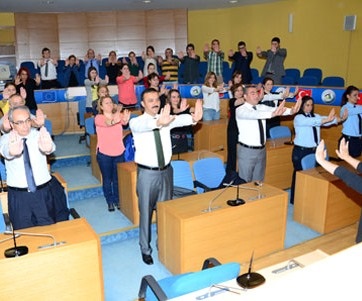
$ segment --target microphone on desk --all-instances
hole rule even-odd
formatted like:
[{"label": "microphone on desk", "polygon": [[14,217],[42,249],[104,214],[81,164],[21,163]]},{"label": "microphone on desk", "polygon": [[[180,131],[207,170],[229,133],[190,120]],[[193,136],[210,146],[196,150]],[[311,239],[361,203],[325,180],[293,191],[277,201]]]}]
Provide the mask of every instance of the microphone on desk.
[{"label": "microphone on desk", "polygon": [[239,185],[237,185],[237,195],[235,200],[228,200],[227,203],[229,206],[237,206],[245,204],[245,201],[243,199],[239,198]]},{"label": "microphone on desk", "polygon": [[242,287],[248,289],[254,288],[264,283],[265,279],[261,274],[254,272],[250,271],[252,270],[252,267],[254,252],[253,250],[252,255],[249,263],[249,267],[248,272],[237,277],[237,283]]},{"label": "microphone on desk", "polygon": [[[13,231],[5,231],[4,234],[8,234],[12,235],[14,246],[15,247],[10,248],[5,250],[4,255],[6,258],[10,258],[22,256],[27,254],[28,252],[28,247],[26,246],[17,246],[16,241],[16,235],[14,231],[14,229],[11,230]],[[10,233],[5,233],[8,232]]]},{"label": "microphone on desk", "polygon": [[[43,237],[47,237],[52,239],[54,243],[38,246],[39,249],[42,249],[51,247],[55,247],[59,245],[65,244],[65,241],[63,241],[57,242],[54,236],[50,234],[36,233],[19,232],[17,231],[15,232],[13,231],[15,235],[22,236],[30,236]],[[6,231],[3,233],[9,235],[13,232],[9,231]]]},{"label": "microphone on desk", "polygon": [[230,187],[231,187],[234,181],[235,180],[233,180],[228,183],[223,183],[223,186],[225,186],[215,197],[211,199],[209,203],[208,208],[207,208],[201,211],[205,213],[210,212],[219,208],[219,206],[217,207],[212,207],[213,202],[219,197]]}]

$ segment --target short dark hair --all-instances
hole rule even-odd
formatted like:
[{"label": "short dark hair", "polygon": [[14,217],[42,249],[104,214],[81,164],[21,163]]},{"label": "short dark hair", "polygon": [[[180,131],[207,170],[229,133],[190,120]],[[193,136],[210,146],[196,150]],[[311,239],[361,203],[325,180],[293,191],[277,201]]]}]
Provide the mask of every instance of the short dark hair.
[{"label": "short dark hair", "polygon": [[238,47],[242,46],[246,46],[246,43],[244,41],[240,41],[238,44]]},{"label": "short dark hair", "polygon": [[194,51],[195,47],[193,43],[189,43],[188,45],[187,43],[186,49],[187,51],[187,48],[191,47]]},{"label": "short dark hair", "polygon": [[47,51],[51,52],[50,51],[50,49],[46,47],[45,46],[42,50],[42,54]]},{"label": "short dark hair", "polygon": [[273,37],[271,41],[272,42],[278,42],[276,43],[280,44],[280,38],[276,37]]},{"label": "short dark hair", "polygon": [[144,96],[147,94],[152,93],[156,93],[154,92],[158,93],[158,91],[157,91],[153,88],[148,88],[144,90],[141,95],[141,98],[142,102],[144,100]]}]

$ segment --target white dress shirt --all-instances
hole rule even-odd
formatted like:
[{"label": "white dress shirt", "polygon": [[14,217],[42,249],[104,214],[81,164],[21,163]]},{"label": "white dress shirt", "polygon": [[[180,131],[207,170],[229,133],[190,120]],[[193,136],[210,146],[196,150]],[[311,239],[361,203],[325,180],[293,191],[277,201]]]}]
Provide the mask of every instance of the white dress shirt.
[{"label": "white dress shirt", "polygon": [[220,101],[219,94],[215,89],[214,87],[210,87],[203,85],[202,84],[203,102],[203,108],[208,109],[213,109],[217,111],[217,112],[220,111]]},{"label": "white dress shirt", "polygon": [[40,68],[41,78],[43,80],[52,80],[57,79],[57,73],[56,66],[53,60],[51,59],[49,59],[47,65],[48,63],[48,73],[46,77],[45,74],[46,64],[45,64],[42,66],[40,66],[40,61],[38,64]]},{"label": "white dress shirt", "polygon": [[172,147],[170,131],[174,128],[194,124],[190,114],[185,114],[177,115],[174,120],[167,126],[157,127],[156,122],[160,115],[153,116],[146,113],[131,119],[129,123],[134,139],[135,151],[135,161],[136,163],[150,167],[158,167],[158,163],[156,147],[153,130],[159,128],[165,160],[165,165],[170,164],[172,153]]},{"label": "white dress shirt", "polygon": [[[28,188],[25,172],[24,162],[23,155],[13,157],[9,153],[9,134],[5,134],[1,137],[0,144],[0,151],[1,155],[5,158],[5,163],[7,175],[7,185],[12,187],[23,188]],[[46,154],[42,153],[39,149],[38,143],[39,135],[39,130],[32,128],[28,136],[24,137],[28,139],[26,141],[29,151],[30,160],[33,172],[34,179],[37,186],[41,185],[49,181],[51,178],[48,168]],[[55,145],[53,142],[52,152],[55,151]]]},{"label": "white dress shirt", "polygon": [[[266,141],[266,119],[272,118],[272,113],[277,109],[275,108],[260,104],[256,105],[257,110],[255,110],[251,104],[247,102],[240,106],[236,110],[236,118],[237,124],[239,131],[238,141],[249,146],[261,146],[260,141],[260,137],[258,119],[261,119],[262,121],[264,133],[264,141]],[[283,115],[290,115],[290,109],[287,109]]]}]

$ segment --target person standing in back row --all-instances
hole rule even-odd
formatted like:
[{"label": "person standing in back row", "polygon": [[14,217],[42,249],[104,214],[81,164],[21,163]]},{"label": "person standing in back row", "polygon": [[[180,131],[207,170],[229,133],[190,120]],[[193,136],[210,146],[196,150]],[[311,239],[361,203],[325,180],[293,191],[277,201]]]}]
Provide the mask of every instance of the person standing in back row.
[{"label": "person standing in back row", "polygon": [[202,104],[200,100],[196,101],[194,113],[188,114],[183,114],[175,116],[170,114],[170,104],[166,104],[159,114],[160,102],[158,92],[153,89],[147,89],[142,93],[141,100],[141,104],[144,109],[144,113],[138,117],[131,119],[129,123],[133,135],[135,148],[135,161],[137,164],[137,185],[136,189],[138,197],[138,201],[140,216],[139,226],[140,230],[139,242],[142,255],[142,260],[149,265],[153,264],[151,243],[151,226],[153,210],[156,210],[157,202],[171,199],[173,194],[173,170],[170,164],[172,153],[172,148],[170,130],[176,127],[191,125],[197,123],[202,117]]},{"label": "person standing in back row", "polygon": [[271,41],[271,48],[265,52],[261,50],[260,46],[257,47],[256,53],[258,57],[262,59],[266,59],[266,62],[264,66],[263,70],[261,74],[262,77],[269,77],[273,79],[275,85],[280,85],[282,77],[285,75],[284,62],[287,55],[287,50],[284,48],[280,48],[280,40],[278,37],[274,37]]}]

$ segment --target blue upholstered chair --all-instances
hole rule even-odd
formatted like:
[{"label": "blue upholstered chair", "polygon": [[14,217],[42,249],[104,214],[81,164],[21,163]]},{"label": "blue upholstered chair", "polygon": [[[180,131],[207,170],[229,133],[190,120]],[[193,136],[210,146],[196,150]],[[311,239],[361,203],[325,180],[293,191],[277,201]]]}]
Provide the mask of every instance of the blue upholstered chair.
[{"label": "blue upholstered chair", "polygon": [[276,126],[271,128],[270,128],[269,132],[270,134],[270,138],[273,139],[286,138],[290,140],[291,138],[291,132],[288,126]]},{"label": "blue upholstered chair", "polygon": [[194,184],[192,172],[189,162],[182,160],[174,160],[170,162],[173,169],[174,175],[173,180],[174,192],[174,196],[172,197],[176,198],[194,194],[196,193],[194,189]]},{"label": "blue upholstered chair", "polygon": [[312,154],[306,155],[306,156],[302,158],[301,163],[303,171],[304,170],[310,169],[316,167],[316,160],[315,155],[313,152]]},{"label": "blue upholstered chair", "polygon": [[319,68],[306,68],[303,73],[303,77],[308,76],[313,76],[317,78],[317,85],[320,85],[322,81],[322,70]]},{"label": "blue upholstered chair", "polygon": [[210,158],[205,158],[195,161],[193,165],[193,170],[195,182],[194,181],[197,193],[200,193],[208,191],[219,188],[226,174],[225,170],[224,165],[221,159],[217,157],[208,157]]},{"label": "blue upholstered chair", "polygon": [[[172,276],[158,281],[151,275],[144,276],[141,281],[141,284],[139,292],[139,298],[143,298],[147,301],[160,300],[167,300],[181,296],[198,290],[210,287],[215,284],[221,283],[235,278],[239,275],[240,269],[240,264],[235,262],[224,264],[220,264],[214,257],[209,259],[205,260],[201,271]],[[214,266],[209,268],[208,269],[210,263]]]},{"label": "blue upholstered chair", "polygon": [[289,76],[283,76],[282,78],[282,82],[281,80],[282,85],[294,85],[296,83],[293,77]]},{"label": "blue upholstered chair", "polygon": [[293,83],[291,84],[297,84],[301,76],[301,73],[299,69],[295,68],[289,68],[285,69],[285,77],[291,77],[293,79]]},{"label": "blue upholstered chair", "polygon": [[325,77],[322,82],[322,86],[333,87],[343,87],[345,86],[345,82],[343,78],[338,76],[328,76],[330,77]]},{"label": "blue upholstered chair", "polygon": [[23,61],[22,63],[21,61],[20,67],[25,67],[29,70],[31,78],[35,78],[35,76],[37,73],[40,74],[40,72],[36,65],[35,66],[34,62],[30,61]]},{"label": "blue upholstered chair", "polygon": [[307,86],[318,86],[320,83],[317,77],[313,76],[303,76],[299,79],[298,84],[298,85]]}]

